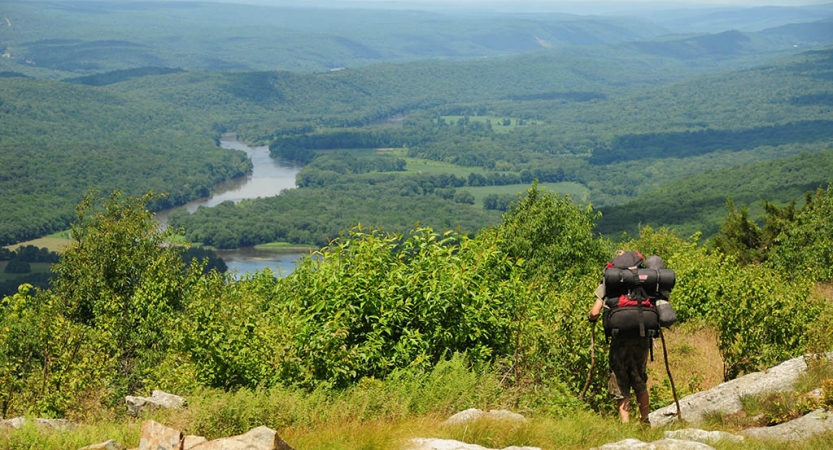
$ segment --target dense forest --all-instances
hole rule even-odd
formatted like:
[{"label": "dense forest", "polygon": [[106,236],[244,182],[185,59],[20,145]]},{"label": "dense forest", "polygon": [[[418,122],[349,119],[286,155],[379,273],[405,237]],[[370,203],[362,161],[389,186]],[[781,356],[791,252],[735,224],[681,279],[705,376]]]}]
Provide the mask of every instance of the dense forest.
[{"label": "dense forest", "polygon": [[[337,20],[325,10],[307,11],[252,6],[188,3],[137,3],[123,9],[104,2],[83,2],[75,9],[12,1],[2,13],[7,20],[2,36],[7,56],[0,59],[0,106],[4,204],[0,213],[0,243],[12,244],[68,228],[74,206],[90,186],[105,192],[120,188],[132,196],[153,190],[165,194],[148,205],[154,212],[207,194],[215,183],[244,174],[251,166],[242,153],[216,148],[219,134],[232,131],[245,142],[268,143],[274,156],[305,163],[294,190],[286,195],[171,216],[174,224],[184,226],[190,241],[226,248],[280,241],[319,246],[356,223],[400,232],[417,223],[471,233],[497,222],[497,211],[508,209],[507,188],[521,193],[533,181],[584,189],[582,198],[604,213],[599,230],[614,237],[639,225],[669,226],[684,235],[697,231],[713,236],[728,197],[760,214],[759,198],[787,201],[804,190],[827,186],[828,177],[808,155],[825,155],[831,144],[830,74],[833,69],[825,6],[798,8],[766,23],[761,16],[740,17],[729,10],[722,20],[737,21],[738,30],[669,34],[663,25],[677,21],[656,15],[647,20],[556,14],[537,16],[492,13],[479,16],[439,11],[353,11]],[[273,64],[288,70],[267,70],[258,39],[219,26],[215,36],[248,43],[244,52],[225,52],[241,60],[225,68],[198,60],[208,42],[194,41],[198,21],[229,14],[229,26],[244,22],[274,38],[294,27],[301,37],[317,21],[334,24],[327,39],[378,57],[326,63],[321,70],[277,63],[293,59],[270,52]],[[457,23],[443,47],[418,52],[393,39],[380,40],[363,25],[345,42],[346,23],[400,22],[396,29],[407,34],[416,19],[422,32]],[[765,190],[746,195],[743,186],[727,186],[718,174],[766,163],[806,165],[800,181],[748,170]],[[149,20],[160,32],[140,38],[130,30]],[[186,50],[195,56],[170,61],[172,49]],[[535,36],[540,44],[528,48],[521,36]],[[633,211],[646,198],[651,198],[651,210]],[[104,29],[94,24],[103,15],[110,21]],[[709,21],[690,11],[699,27]],[[424,173],[428,161],[439,169]],[[394,33],[383,26],[377,33]]]}]

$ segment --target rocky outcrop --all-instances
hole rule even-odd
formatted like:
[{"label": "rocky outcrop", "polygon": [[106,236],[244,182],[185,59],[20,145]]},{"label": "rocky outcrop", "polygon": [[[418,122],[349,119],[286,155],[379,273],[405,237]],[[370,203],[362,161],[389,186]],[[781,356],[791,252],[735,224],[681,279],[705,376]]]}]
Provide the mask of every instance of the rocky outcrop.
[{"label": "rocky outcrop", "polygon": [[711,446],[703,443],[691,441],[672,439],[665,439],[647,443],[634,439],[626,439],[615,443],[606,444],[600,447],[595,448],[590,450],[716,450]]},{"label": "rocky outcrop", "polygon": [[684,429],[667,431],[663,434],[664,438],[671,439],[694,441],[709,444],[714,444],[718,442],[723,441],[738,443],[744,441],[744,437],[735,435],[727,432],[717,431],[708,431],[691,428]]},{"label": "rocky outcrop", "polygon": [[183,407],[185,403],[184,398],[176,395],[167,393],[160,390],[153,390],[151,397],[125,396],[125,402],[128,409],[128,413],[134,416],[138,416],[142,409],[151,408],[156,408],[179,409]]},{"label": "rocky outcrop", "polygon": [[455,414],[448,418],[442,425],[455,425],[480,419],[495,420],[507,420],[521,422],[525,422],[528,420],[522,415],[506,410],[491,410],[487,412],[475,408],[471,408]]},{"label": "rocky outcrop", "polygon": [[[506,410],[491,410],[487,412],[474,408],[470,408],[453,415],[443,422],[443,426],[453,426],[483,419],[487,420],[502,421],[509,421],[521,423],[527,422],[527,419],[522,415]],[[494,450],[475,444],[470,444],[454,440],[429,438],[416,438],[409,441],[407,449],[410,450]],[[540,448],[534,447],[523,447],[511,446],[502,450],[541,450]]]},{"label": "rocky outcrop", "polygon": [[[275,431],[263,426],[255,428],[244,434],[236,436],[209,441],[202,437],[188,435],[184,437],[180,431],[151,420],[143,422],[141,429],[141,435],[138,450],[294,450]],[[85,447],[80,450],[124,450],[125,446],[115,441],[111,440],[106,442]]]},{"label": "rocky outcrop", "polygon": [[126,447],[120,443],[112,439],[105,442],[88,446],[83,447],[78,450],[126,450]]},{"label": "rocky outcrop", "polygon": [[[54,419],[38,418],[34,420],[38,428],[49,430],[64,431],[69,430],[75,427],[74,424],[65,419]],[[28,422],[26,418],[22,417],[18,417],[5,420],[0,420],[0,430],[5,429],[19,429],[25,426]]]},{"label": "rocky outcrop", "polygon": [[[421,438],[410,439],[407,450],[493,450],[476,444],[469,444],[454,440]],[[523,447],[511,446],[503,449],[504,450],[541,450],[539,447]]]},{"label": "rocky outcrop", "polygon": [[[747,395],[756,395],[768,392],[790,390],[800,374],[806,371],[807,366],[804,357],[798,357],[782,363],[766,371],[752,373],[721,384],[709,390],[693,394],[679,400],[682,418],[686,423],[697,425],[701,423],[705,414],[715,412],[726,414],[731,414],[742,410],[741,397]],[[675,403],[650,413],[649,418],[652,426],[659,427],[668,425],[677,419],[677,408]],[[833,353],[828,353],[827,358],[833,358]]]},{"label": "rocky outcrop", "polygon": [[833,417],[830,412],[824,409],[818,409],[801,417],[775,426],[754,428],[743,430],[742,434],[748,437],[763,440],[792,441],[799,441],[807,439],[815,435],[833,431]]}]

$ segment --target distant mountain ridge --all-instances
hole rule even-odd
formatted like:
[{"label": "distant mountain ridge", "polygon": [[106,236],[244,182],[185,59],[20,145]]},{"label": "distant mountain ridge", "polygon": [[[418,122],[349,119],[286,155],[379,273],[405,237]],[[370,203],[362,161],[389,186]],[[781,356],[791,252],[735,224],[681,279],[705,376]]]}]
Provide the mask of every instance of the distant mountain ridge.
[{"label": "distant mountain ridge", "polygon": [[0,42],[5,57],[0,59],[0,71],[58,71],[57,78],[147,67],[180,67],[186,70],[285,70],[307,72],[325,71],[335,68],[364,66],[384,62],[401,62],[428,59],[467,59],[513,55],[551,48],[599,48],[624,45],[649,55],[671,56],[684,60],[766,54],[781,55],[796,46],[803,48],[832,42],[833,5],[767,8],[676,9],[664,12],[622,8],[618,13],[575,15],[546,10],[535,14],[521,9],[511,12],[460,10],[435,8],[427,10],[381,9],[380,5],[365,2],[361,8],[348,6],[315,8],[289,2],[274,6],[212,2],[111,2],[89,1],[52,3],[11,0],[1,13],[10,23]]}]

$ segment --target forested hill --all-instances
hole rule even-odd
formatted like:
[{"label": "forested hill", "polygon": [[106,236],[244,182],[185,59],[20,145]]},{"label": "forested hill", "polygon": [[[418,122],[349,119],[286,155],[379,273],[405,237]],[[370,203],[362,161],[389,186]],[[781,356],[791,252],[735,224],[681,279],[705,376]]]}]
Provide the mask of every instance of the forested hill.
[{"label": "forested hill", "polygon": [[[241,173],[247,166],[239,157],[216,148],[211,140],[219,131],[237,130],[244,139],[260,142],[282,136],[309,136],[326,148],[358,148],[344,136],[374,147],[408,147],[404,156],[455,164],[469,188],[518,182],[518,191],[533,180],[578,183],[589,191],[588,199],[598,207],[613,206],[678,179],[716,169],[827,149],[832,136],[829,80],[832,52],[817,50],[753,69],[672,82],[669,70],[675,63],[653,65],[653,71],[641,69],[641,60],[610,61],[540,55],[487,61],[393,64],[322,74],[299,74],[287,72],[152,72],[141,77],[129,71],[87,79],[98,87],[16,77],[1,79],[3,166],[19,175],[5,177],[6,243],[41,235],[67,226],[73,204],[89,185],[103,189],[122,188],[134,194],[149,189],[169,193],[171,205],[206,193],[213,182]],[[377,122],[395,115],[409,116],[399,128],[380,128]],[[331,178],[312,166],[305,174],[309,186]],[[484,226],[493,218],[464,222]],[[468,173],[486,169],[482,179]],[[427,218],[396,219],[405,224]],[[222,224],[223,216],[211,217]]]},{"label": "forested hill", "polygon": [[226,179],[246,173],[252,165],[244,153],[219,149],[213,140],[215,132],[196,117],[185,117],[172,107],[113,92],[56,82],[22,78],[0,79],[0,192],[4,193],[0,207],[0,244],[6,245],[66,229],[73,217],[73,207],[91,186],[106,192],[120,188],[133,196],[152,190],[171,194],[151,204],[156,209],[208,195],[213,185]]},{"label": "forested hill", "polygon": [[[194,69],[217,54],[193,43],[206,35],[186,21],[173,33],[171,18],[206,18],[219,10],[230,14],[229,23],[242,23],[255,10],[265,15],[252,19],[256,30],[270,22],[281,34],[293,30],[291,17],[306,31],[321,15],[269,18],[261,8],[197,3],[130,3],[116,9],[111,3],[83,2],[83,8],[63,8],[56,4],[11,2],[0,12],[7,21],[1,35],[4,53],[0,60],[0,139],[4,204],[0,207],[2,243],[16,242],[67,227],[73,206],[88,187],[138,194],[151,189],[170,195],[151,204],[152,209],[180,203],[207,193],[213,183],[245,172],[250,164],[238,153],[217,149],[214,140],[221,132],[234,131],[247,143],[270,143],[274,155],[305,162],[294,204],[275,205],[285,200],[264,200],[181,219],[195,239],[227,245],[260,243],[275,237],[274,231],[255,230],[254,211],[278,226],[274,212],[301,218],[316,198],[339,199],[338,205],[354,205],[356,192],[385,194],[368,200],[369,209],[333,210],[298,225],[293,239],[323,241],[355,221],[403,228],[417,222],[472,231],[491,224],[512,199],[535,179],[605,210],[688,177],[732,167],[827,150],[833,137],[830,84],[833,60],[824,23],[778,22],[779,27],[760,30],[657,36],[651,26],[639,31],[638,21],[614,20],[628,30],[630,42],[604,37],[608,19],[547,14],[524,20],[551,25],[551,33],[567,22],[577,30],[595,30],[598,42],[588,45],[540,45],[533,51],[510,48],[474,60],[467,55],[396,63],[398,56],[383,55],[376,64],[315,73],[306,70],[212,71]],[[274,54],[248,33],[219,27],[213,36],[246,51],[223,53],[247,61],[245,68],[273,64],[262,59]],[[470,28],[450,27],[449,43],[489,22],[494,33],[518,29],[520,16],[471,16]],[[403,12],[384,17],[403,21],[397,32],[434,29],[439,12]],[[714,229],[702,216],[694,213],[682,227]],[[369,11],[346,11],[343,22],[371,17]],[[626,229],[632,224],[607,221],[606,230]],[[159,33],[132,33],[141,26],[159,26]],[[168,64],[164,52],[173,52],[182,64]],[[281,51],[304,49],[280,40]],[[382,27],[375,36],[393,36],[394,30]],[[44,51],[34,60],[33,47]],[[302,54],[294,62],[306,65]],[[68,59],[49,63],[51,57]]]},{"label": "forested hill", "polygon": [[786,204],[794,200],[801,202],[805,193],[828,187],[833,179],[833,143],[828,150],[816,153],[802,153],[791,157],[717,170],[670,183],[656,190],[645,192],[627,203],[602,209],[603,214],[598,223],[598,229],[602,234],[614,235],[626,232],[633,236],[638,235],[639,226],[668,227],[683,235],[691,235],[699,231],[708,237],[718,232],[719,226],[727,217],[727,199],[738,205],[749,205],[751,214],[756,218],[763,214],[762,201],[769,201],[778,204]]},{"label": "forested hill", "polygon": [[611,45],[623,45],[644,53],[693,60],[707,59],[717,55],[757,59],[786,54],[796,45],[805,48],[825,41],[818,36],[830,33],[823,22],[807,28],[810,22],[833,17],[833,8],[823,5],[783,8],[735,8],[701,9],[621,10],[601,15],[599,7],[588,6],[581,14],[558,13],[555,6],[543,11],[490,11],[488,5],[479,5],[479,10],[388,10],[366,7],[311,7],[307,4],[277,7],[213,2],[120,2],[112,1],[38,2],[10,0],[0,10],[4,23],[0,48],[8,56],[0,59],[0,72],[8,62],[34,75],[61,78],[146,67],[248,71],[283,69],[299,72],[319,72],[346,67],[353,68],[392,61],[451,60],[498,57],[547,49],[585,54],[607,52]]}]

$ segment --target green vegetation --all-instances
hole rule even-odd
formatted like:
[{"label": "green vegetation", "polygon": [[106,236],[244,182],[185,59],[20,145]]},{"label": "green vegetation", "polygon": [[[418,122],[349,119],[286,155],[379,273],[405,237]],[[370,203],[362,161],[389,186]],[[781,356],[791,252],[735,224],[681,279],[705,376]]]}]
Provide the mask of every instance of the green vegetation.
[{"label": "green vegetation", "polygon": [[[471,61],[429,61],[389,64],[317,74],[281,72],[207,72],[137,68],[90,76],[67,83],[18,77],[0,79],[0,106],[8,116],[0,125],[4,191],[0,243],[17,243],[69,227],[72,206],[89,187],[138,194],[152,190],[169,194],[150,205],[153,211],[207,194],[214,183],[245,173],[249,166],[240,153],[216,148],[210,139],[234,129],[242,140],[269,144],[274,155],[306,163],[295,201],[266,199],[181,219],[191,240],[218,246],[252,245],[280,240],[321,246],[358,222],[401,232],[415,223],[470,232],[495,223],[497,216],[482,213],[486,194],[468,188],[573,182],[587,192],[574,198],[589,201],[606,213],[599,230],[614,237],[640,223],[672,227],[682,235],[701,230],[710,237],[732,187],[707,175],[725,169],[791,157],[799,162],[830,148],[831,110],[827,104],[830,50],[799,54],[754,69],[704,76],[693,70],[679,70],[671,79],[662,64],[647,69],[642,59],[607,60],[592,56],[566,56],[553,52]],[[817,175],[792,188],[797,178],[752,176],[767,186],[754,192],[778,202],[828,182]],[[648,217],[633,217],[616,209],[641,195],[650,196],[653,210]],[[321,197],[334,199],[356,212],[310,215]],[[361,191],[376,191],[376,197],[355,208]],[[305,221],[281,224],[276,216],[306,216]],[[733,197],[738,204],[750,204],[759,198]],[[401,201],[403,192],[414,205],[411,213]],[[679,212],[679,204],[691,204],[690,211]],[[505,195],[497,209],[506,209]],[[259,219],[268,218],[267,232]],[[712,190],[715,198],[701,199]]]},{"label": "green vegetation", "polygon": [[[66,448],[119,435],[128,442],[135,440],[138,422],[125,416],[122,396],[158,388],[188,396],[188,412],[153,413],[191,433],[213,437],[241,433],[261,423],[271,426],[296,445],[325,448],[333,442],[325,430],[355,430],[341,448],[388,446],[404,438],[427,433],[413,426],[424,416],[431,434],[491,445],[561,445],[571,449],[591,442],[577,424],[614,412],[606,394],[606,358],[598,354],[588,397],[579,400],[590,362],[589,343],[591,329],[583,318],[590,301],[577,301],[576,292],[590,293],[615,244],[593,233],[598,214],[564,196],[532,186],[503,216],[499,224],[470,237],[451,231],[438,233],[424,227],[400,234],[354,228],[300,263],[291,275],[276,279],[269,271],[236,281],[220,273],[182,264],[181,253],[166,244],[175,234],[173,227],[160,232],[146,208],[153,195],[131,198],[116,192],[105,199],[89,194],[78,207],[72,234],[74,242],[63,254],[51,289],[31,293],[27,287],[4,300],[0,341],[0,403],[5,417],[27,414],[68,418],[85,424],[80,430],[58,436],[28,429],[2,434],[7,446],[28,438],[47,448]],[[806,208],[770,210],[782,230],[765,263],[738,264],[739,253],[723,253],[665,231],[643,227],[638,238],[618,244],[664,257],[679,279],[672,296],[681,324],[713,324],[726,379],[823,347],[833,315],[830,299],[814,293],[814,283],[832,281],[825,256],[830,231],[817,226],[821,220],[832,224],[833,189],[810,194]],[[474,423],[470,432],[435,425],[443,418],[466,407],[509,408],[526,413],[534,422],[517,430]],[[597,445],[629,434],[655,440],[661,431],[615,426],[612,417],[598,423],[607,431],[592,438]],[[737,220],[728,216],[725,241],[733,241],[738,233],[728,232]],[[803,382],[807,386],[823,383],[823,374]],[[803,261],[805,270],[794,272],[793,261]],[[656,407],[669,400],[656,391]],[[778,409],[762,406],[777,419]]]}]

